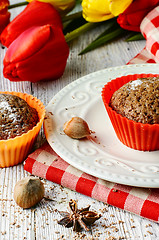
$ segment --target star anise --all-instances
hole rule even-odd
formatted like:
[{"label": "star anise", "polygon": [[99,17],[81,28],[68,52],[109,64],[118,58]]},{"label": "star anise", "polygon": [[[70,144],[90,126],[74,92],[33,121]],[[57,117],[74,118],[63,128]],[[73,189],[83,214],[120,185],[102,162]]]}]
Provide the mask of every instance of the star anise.
[{"label": "star anise", "polygon": [[73,226],[73,230],[75,231],[79,231],[82,229],[83,229],[87,231],[91,230],[86,226],[88,226],[92,224],[101,217],[101,215],[93,211],[89,211],[90,206],[86,207],[87,208],[78,209],[77,207],[77,203],[73,200],[71,199],[69,203],[70,213],[62,211],[59,211],[59,212],[63,218],[57,222],[61,225],[63,225],[68,228],[69,228]]}]

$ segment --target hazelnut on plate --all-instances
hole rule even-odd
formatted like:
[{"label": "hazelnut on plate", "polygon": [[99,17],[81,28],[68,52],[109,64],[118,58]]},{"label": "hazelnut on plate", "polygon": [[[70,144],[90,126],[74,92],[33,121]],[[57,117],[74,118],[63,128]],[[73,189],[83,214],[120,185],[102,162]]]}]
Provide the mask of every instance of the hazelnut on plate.
[{"label": "hazelnut on plate", "polygon": [[91,133],[91,132],[88,125],[86,121],[79,117],[72,117],[70,120],[64,123],[63,130],[66,135],[74,139],[81,139],[90,135]]}]

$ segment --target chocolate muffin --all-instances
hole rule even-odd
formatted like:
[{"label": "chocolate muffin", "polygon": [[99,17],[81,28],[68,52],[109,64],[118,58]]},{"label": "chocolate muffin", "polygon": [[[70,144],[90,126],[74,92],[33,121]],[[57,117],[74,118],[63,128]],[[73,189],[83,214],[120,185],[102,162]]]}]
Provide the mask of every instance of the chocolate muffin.
[{"label": "chocolate muffin", "polygon": [[37,111],[33,108],[28,105],[26,101],[17,96],[9,94],[0,94],[0,140],[5,140],[19,136],[27,132],[35,126],[39,120]]},{"label": "chocolate muffin", "polygon": [[151,124],[159,124],[159,77],[151,77],[147,78],[139,78],[136,80],[131,81],[127,83],[117,90],[112,96],[110,102],[110,107],[118,113],[127,118],[136,122],[146,123]]}]

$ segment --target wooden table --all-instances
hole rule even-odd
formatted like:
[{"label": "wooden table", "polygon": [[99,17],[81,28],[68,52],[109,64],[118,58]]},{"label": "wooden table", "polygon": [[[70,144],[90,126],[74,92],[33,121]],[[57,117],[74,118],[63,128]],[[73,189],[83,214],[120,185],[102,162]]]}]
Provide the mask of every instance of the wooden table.
[{"label": "wooden table", "polygon": [[[22,209],[16,205],[13,199],[13,191],[16,182],[29,174],[23,170],[23,164],[13,167],[0,169],[0,240],[20,240],[24,239],[33,240],[38,240],[45,239],[49,240],[64,239],[106,239],[144,239],[148,240],[159,239],[159,228],[158,224],[121,210],[90,198],[60,186],[54,183],[44,180],[46,195],[50,197],[52,201],[44,199],[34,208],[26,210]],[[124,65],[144,47],[146,41],[129,42],[125,42],[124,38],[108,44],[82,56],[78,56],[78,53],[97,35],[102,31],[102,27],[85,34],[70,43],[70,53],[64,75],[56,81],[42,82],[32,84],[29,82],[11,82],[3,77],[3,60],[6,50],[1,48],[0,51],[0,69],[1,75],[0,90],[16,91],[25,92],[33,95],[40,99],[46,106],[56,93],[65,86],[80,77],[95,71],[106,68],[115,66]],[[67,229],[57,224],[57,219],[61,218],[56,210],[67,210],[68,202],[71,199],[76,199],[80,208],[90,204],[91,208],[102,214],[102,218],[93,225],[91,232],[82,232],[78,234],[72,231],[72,228]],[[44,134],[42,130],[34,147],[38,147],[44,140]],[[12,20],[24,7],[20,7],[10,11]],[[16,0],[10,0],[11,4],[17,2]]]}]

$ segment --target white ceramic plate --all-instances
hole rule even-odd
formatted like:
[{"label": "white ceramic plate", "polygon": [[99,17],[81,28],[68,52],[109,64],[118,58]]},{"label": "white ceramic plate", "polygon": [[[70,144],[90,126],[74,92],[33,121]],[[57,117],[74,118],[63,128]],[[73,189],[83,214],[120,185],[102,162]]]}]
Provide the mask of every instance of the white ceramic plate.
[{"label": "white ceramic plate", "polygon": [[[132,186],[159,188],[159,151],[148,152],[144,152],[131,149],[122,144],[117,138],[111,124],[102,101],[101,94],[101,90],[104,85],[113,78],[125,75],[139,73],[150,73],[159,74],[159,64],[139,64],[137,65],[129,65],[105,69],[85,76],[73,82],[62,89],[50,102],[46,108],[46,118],[44,122],[44,128],[46,137],[50,145],[57,153],[63,159],[73,166],[89,174],[102,179]],[[88,124],[91,130],[95,132],[90,139],[80,140],[75,140],[70,138],[63,133],[63,124],[73,116],[77,116],[83,118]]]}]

